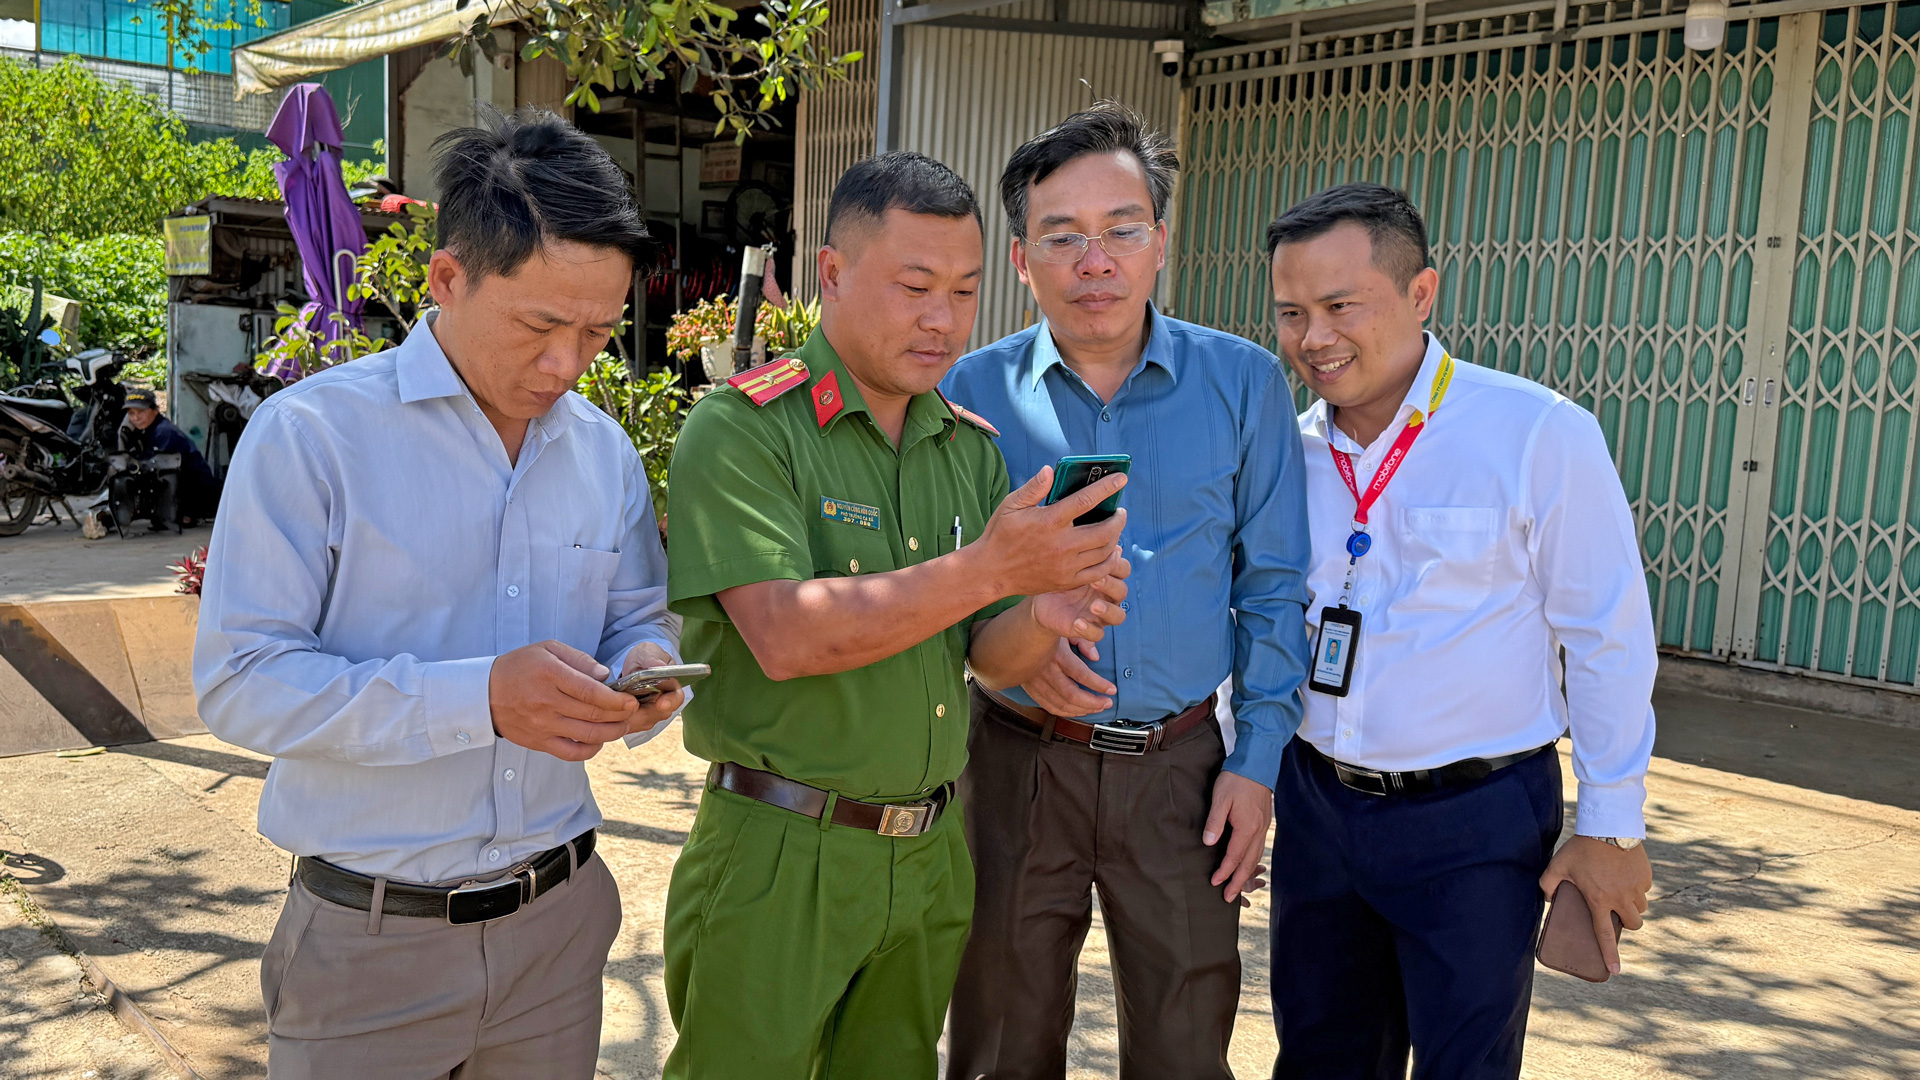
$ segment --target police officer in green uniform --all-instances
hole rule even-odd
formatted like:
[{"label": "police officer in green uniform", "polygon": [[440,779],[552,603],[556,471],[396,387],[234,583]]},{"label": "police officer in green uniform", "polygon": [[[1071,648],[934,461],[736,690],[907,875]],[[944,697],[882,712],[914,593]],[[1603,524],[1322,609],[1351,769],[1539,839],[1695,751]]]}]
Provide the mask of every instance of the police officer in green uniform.
[{"label": "police officer in green uniform", "polygon": [[899,151],[858,163],[835,186],[819,266],[823,322],[799,353],[734,377],[691,410],[671,467],[670,607],[684,617],[683,654],[715,669],[686,713],[686,746],[713,763],[695,823],[671,878],[664,939],[668,1004],[679,1035],[664,1072],[671,1080],[902,1080],[936,1075],[938,1040],[971,917],[974,879],[952,786],[965,761],[968,666],[983,685],[1015,686],[1047,664],[1060,636],[1097,637],[1122,620],[1127,566],[1116,545],[1124,516],[1076,528],[1071,522],[1125,483],[1115,476],[1048,506],[1049,468],[1014,492],[989,426],[948,404],[934,389],[970,337],[984,263],[979,208],[968,185],[941,163]]}]

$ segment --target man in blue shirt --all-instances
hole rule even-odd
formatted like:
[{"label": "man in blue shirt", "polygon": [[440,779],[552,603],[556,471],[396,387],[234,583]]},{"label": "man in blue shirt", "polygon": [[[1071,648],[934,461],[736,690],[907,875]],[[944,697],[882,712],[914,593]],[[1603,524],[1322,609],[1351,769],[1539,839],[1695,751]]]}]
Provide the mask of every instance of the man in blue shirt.
[{"label": "man in blue shirt", "polygon": [[[1164,218],[1178,164],[1164,139],[1123,106],[1101,102],[1019,147],[1001,177],[1017,269],[1045,317],[1041,323],[961,359],[942,384],[947,397],[1001,429],[1000,446],[1014,475],[1028,475],[1066,455],[1124,453],[1132,456],[1121,545],[1133,564],[1127,621],[1097,646],[1063,642],[1053,664],[1033,681],[1000,695],[974,687],[970,761],[959,785],[977,877],[974,927],[952,1004],[949,1080],[1063,1077],[1079,950],[1091,921],[1091,888],[1097,884],[1110,941],[1120,1022],[1121,1077],[1231,1078],[1226,1056],[1239,996],[1238,913],[1259,874],[1281,752],[1302,719],[1297,694],[1308,650],[1302,623],[1309,552],[1301,446],[1288,386],[1276,358],[1250,341],[1162,316],[1149,300],[1168,243]],[[1213,690],[1231,673],[1236,742],[1229,754],[1215,722]]]}]

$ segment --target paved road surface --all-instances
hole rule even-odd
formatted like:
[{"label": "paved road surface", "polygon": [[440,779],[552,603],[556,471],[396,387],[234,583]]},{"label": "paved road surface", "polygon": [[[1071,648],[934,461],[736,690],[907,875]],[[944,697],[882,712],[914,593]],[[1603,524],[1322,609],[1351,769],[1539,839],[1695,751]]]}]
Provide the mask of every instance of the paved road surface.
[{"label": "paved road surface", "polygon": [[20,603],[163,595],[175,592],[175,578],[168,564],[208,543],[211,528],[188,529],[183,533],[148,533],[143,521],[122,540],[116,533],[97,541],[84,540],[78,527],[63,520],[58,525],[42,524],[14,537],[0,537],[0,603]]},{"label": "paved road surface", "polygon": [[[1702,697],[1661,696],[1661,743],[1649,789],[1657,894],[1649,927],[1627,939],[1628,976],[1599,987],[1543,971],[1537,979],[1527,1078],[1887,1078],[1920,1076],[1920,741],[1920,732]],[[127,990],[207,1078],[261,1075],[264,1025],[258,1007],[257,960],[282,896],[289,860],[253,832],[254,806],[267,766],[258,756],[203,736],[67,760],[44,755],[0,761],[0,847],[14,853],[29,894]],[[675,732],[636,751],[606,750],[588,766],[607,817],[601,848],[620,882],[628,914],[607,972],[602,1071],[607,1078],[654,1078],[672,1038],[662,996],[659,930],[667,876],[696,806],[703,764],[684,752]],[[57,1033],[107,1017],[74,996],[71,972],[43,954],[20,960],[21,929],[0,921],[0,1047],[13,1029],[47,1031],[26,1051],[38,1072],[12,1069],[0,1048],[0,1076],[77,1076],[92,1066],[76,1055],[64,1072],[47,1063],[77,1051]],[[1263,896],[1244,917],[1245,991],[1231,1059],[1240,1077],[1265,1076],[1273,1057],[1263,936],[1268,912]],[[1083,957],[1080,1018],[1073,1043],[1073,1080],[1114,1077],[1116,1046],[1104,943],[1097,928]]]}]

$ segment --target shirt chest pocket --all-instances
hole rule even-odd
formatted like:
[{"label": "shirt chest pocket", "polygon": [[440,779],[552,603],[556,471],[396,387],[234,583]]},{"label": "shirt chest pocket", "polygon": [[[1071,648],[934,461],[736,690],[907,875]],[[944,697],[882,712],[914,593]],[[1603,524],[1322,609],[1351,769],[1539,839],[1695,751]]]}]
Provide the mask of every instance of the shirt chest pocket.
[{"label": "shirt chest pocket", "polygon": [[809,537],[815,577],[844,576],[895,570],[893,551],[886,534],[887,524],[883,519],[878,529],[843,521],[821,520],[814,525]]},{"label": "shirt chest pocket", "polygon": [[556,639],[590,654],[596,654],[606,621],[609,590],[620,561],[620,553],[573,546],[561,548],[558,553],[558,574],[556,596]]},{"label": "shirt chest pocket", "polygon": [[1412,610],[1469,610],[1478,606],[1492,589],[1500,515],[1493,507],[1405,507],[1400,510],[1401,537],[1407,573],[1413,583],[1400,604]]}]

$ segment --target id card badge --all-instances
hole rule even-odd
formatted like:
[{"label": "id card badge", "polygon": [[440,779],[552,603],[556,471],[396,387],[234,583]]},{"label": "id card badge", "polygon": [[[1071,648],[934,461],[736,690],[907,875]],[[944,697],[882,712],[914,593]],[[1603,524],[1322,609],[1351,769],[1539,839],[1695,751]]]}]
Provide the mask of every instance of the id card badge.
[{"label": "id card badge", "polygon": [[1361,613],[1343,606],[1323,608],[1319,632],[1316,639],[1308,685],[1310,689],[1337,697],[1348,696],[1361,624]]}]

